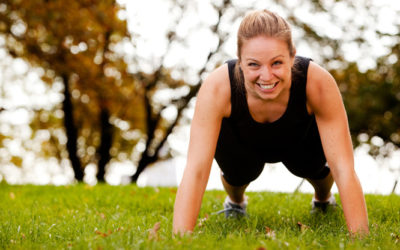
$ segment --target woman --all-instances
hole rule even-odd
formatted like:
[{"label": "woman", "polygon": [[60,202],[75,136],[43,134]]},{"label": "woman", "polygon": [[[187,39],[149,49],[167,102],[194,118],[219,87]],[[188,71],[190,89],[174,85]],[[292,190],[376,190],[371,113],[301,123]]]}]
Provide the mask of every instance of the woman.
[{"label": "woman", "polygon": [[336,82],[328,72],[308,59],[295,56],[296,51],[292,41],[290,27],[284,19],[272,12],[263,10],[250,13],[243,19],[238,32],[238,60],[232,60],[216,69],[204,82],[198,94],[194,117],[192,123],[187,163],[175,202],[173,228],[175,233],[189,232],[194,229],[201,205],[202,198],[208,181],[211,166],[214,156],[221,169],[221,180],[228,195],[224,204],[226,215],[246,213],[247,200],[244,192],[249,183],[258,177],[266,162],[282,162],[292,173],[309,181],[314,188],[313,209],[336,205],[330,191],[334,180],[338,187],[348,230],[352,233],[368,234],[368,222],[366,206],[361,186],[355,171],[352,146],[345,109]]}]

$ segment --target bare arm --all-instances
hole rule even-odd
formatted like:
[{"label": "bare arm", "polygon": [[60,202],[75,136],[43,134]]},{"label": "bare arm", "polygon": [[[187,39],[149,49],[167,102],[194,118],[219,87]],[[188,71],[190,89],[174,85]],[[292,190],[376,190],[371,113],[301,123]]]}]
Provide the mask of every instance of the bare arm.
[{"label": "bare arm", "polygon": [[223,65],[215,71],[206,79],[201,88],[197,97],[195,112],[191,126],[190,139],[187,162],[183,177],[177,192],[174,209],[173,230],[174,234],[189,232],[194,229],[201,205],[202,199],[208,180],[218,138],[222,119],[230,114],[230,91],[228,70],[227,65]]},{"label": "bare arm", "polygon": [[352,233],[357,233],[365,234],[369,232],[368,225],[368,216],[362,188],[354,169],[354,161],[353,150],[346,113],[339,90],[335,81],[329,73],[311,61],[308,73],[307,90],[307,103],[308,107],[315,115],[325,155],[333,176],[338,188],[348,229]]}]

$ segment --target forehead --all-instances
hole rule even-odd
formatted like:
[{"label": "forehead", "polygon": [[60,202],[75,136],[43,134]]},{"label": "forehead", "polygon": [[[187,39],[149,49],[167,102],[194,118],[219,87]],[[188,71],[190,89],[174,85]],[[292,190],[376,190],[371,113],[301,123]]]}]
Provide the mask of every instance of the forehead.
[{"label": "forehead", "polygon": [[244,59],[252,58],[255,59],[266,59],[275,57],[278,55],[289,56],[289,49],[285,41],[280,39],[263,36],[258,36],[244,41],[242,46],[241,53],[241,57]]}]

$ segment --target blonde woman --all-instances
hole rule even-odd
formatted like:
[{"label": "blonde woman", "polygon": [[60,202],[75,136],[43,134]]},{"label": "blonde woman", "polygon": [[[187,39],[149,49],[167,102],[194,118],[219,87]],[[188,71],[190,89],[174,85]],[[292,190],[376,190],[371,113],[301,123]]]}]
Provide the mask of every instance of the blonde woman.
[{"label": "blonde woman", "polygon": [[175,233],[189,232],[194,229],[209,176],[212,162],[214,157],[221,169],[221,179],[228,196],[223,204],[226,216],[246,213],[247,200],[244,194],[248,184],[259,176],[263,169],[265,163],[282,162],[294,175],[307,179],[315,189],[312,208],[323,210],[327,207],[336,205],[334,197],[331,193],[331,187],[335,181],[339,191],[348,230],[352,233],[368,234],[368,217],[362,189],[354,168],[353,152],[345,109],[336,82],[328,72],[307,58],[297,56],[292,40],[290,27],[286,21],[276,14],[266,10],[252,12],[245,16],[239,28],[237,52],[238,59],[229,61],[212,72],[204,82],[198,94],[194,117],[192,122],[187,163],[182,180],[177,193],[174,210],[173,229]]}]

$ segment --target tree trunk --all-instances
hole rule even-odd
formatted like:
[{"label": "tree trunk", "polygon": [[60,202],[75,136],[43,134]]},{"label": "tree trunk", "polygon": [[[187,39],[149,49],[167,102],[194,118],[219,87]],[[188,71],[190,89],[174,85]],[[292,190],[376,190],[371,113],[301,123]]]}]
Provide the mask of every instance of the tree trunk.
[{"label": "tree trunk", "polygon": [[66,145],[69,156],[70,161],[74,172],[75,178],[77,181],[82,182],[84,175],[80,160],[77,154],[77,144],[78,134],[76,126],[75,128],[73,113],[73,108],[69,86],[69,80],[67,75],[63,73],[62,77],[64,85],[64,99],[62,104],[62,108],[64,113],[64,126],[66,131],[67,141]]},{"label": "tree trunk", "polygon": [[107,165],[111,158],[110,151],[112,144],[113,128],[109,121],[110,115],[108,109],[104,108],[103,107],[100,114],[101,130],[101,143],[99,147],[97,152],[99,161],[98,160],[98,165],[97,180],[100,182],[105,182],[105,166]]},{"label": "tree trunk", "polygon": [[161,117],[161,113],[157,113],[156,117],[153,117],[152,112],[152,106],[151,106],[149,97],[145,93],[144,102],[146,110],[147,135],[147,139],[145,149],[141,156],[141,159],[139,160],[137,169],[135,173],[131,178],[131,182],[136,183],[137,180],[139,176],[147,166],[148,165],[156,161],[158,152],[156,152],[152,155],[150,155],[150,150],[151,144],[154,138],[154,133],[158,123],[160,121]]},{"label": "tree trunk", "polygon": [[136,170],[135,174],[131,177],[131,181],[134,183],[136,183],[138,179],[139,176],[148,165],[155,162],[157,159],[158,158],[154,155],[155,156],[150,156],[148,155],[148,151],[146,150],[147,151],[143,152],[142,156],[138,164],[137,170]]}]

